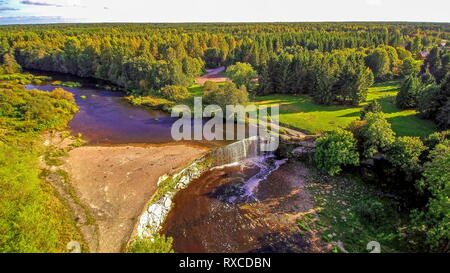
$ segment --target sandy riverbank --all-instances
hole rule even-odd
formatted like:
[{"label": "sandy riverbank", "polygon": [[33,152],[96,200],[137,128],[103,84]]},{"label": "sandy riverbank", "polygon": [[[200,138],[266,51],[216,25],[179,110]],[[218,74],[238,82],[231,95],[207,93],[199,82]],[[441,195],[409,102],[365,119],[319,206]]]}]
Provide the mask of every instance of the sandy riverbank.
[{"label": "sandy riverbank", "polygon": [[164,174],[172,172],[179,169],[208,150],[204,148],[181,145],[166,145],[164,146],[147,146],[143,147],[131,146],[113,146],[99,147],[87,146],[76,148],[70,151],[63,168],[68,172],[70,179],[78,197],[90,210],[97,229],[97,239],[88,239],[93,236],[85,236],[91,252],[120,252],[127,241],[133,229],[136,220],[146,203],[156,190],[158,178]]}]

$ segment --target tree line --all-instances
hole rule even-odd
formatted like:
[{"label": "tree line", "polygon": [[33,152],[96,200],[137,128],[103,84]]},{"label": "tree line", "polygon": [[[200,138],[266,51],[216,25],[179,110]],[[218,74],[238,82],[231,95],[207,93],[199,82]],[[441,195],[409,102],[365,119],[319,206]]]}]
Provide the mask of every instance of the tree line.
[{"label": "tree line", "polygon": [[[358,55],[361,48],[396,47],[403,44],[414,54],[449,37],[449,24],[371,23],[282,23],[280,24],[97,24],[75,25],[77,24],[26,26],[5,26],[0,28],[1,59],[3,70],[9,72],[17,70],[16,62],[25,68],[67,73],[84,77],[91,77],[106,80],[139,94],[145,94],[152,90],[159,90],[167,85],[176,85],[187,86],[207,68],[233,64],[237,62],[249,63],[262,75],[269,64],[274,62],[274,54],[283,62],[290,58],[282,54],[296,55],[300,51],[310,51],[319,53],[304,53],[311,55],[324,54],[327,62],[335,62],[334,51],[352,49],[358,53],[354,56],[349,56],[351,64],[347,65],[338,78],[363,78],[362,89],[370,81],[370,77],[362,65],[362,57]],[[327,98],[326,102],[334,100],[355,102],[359,95],[339,95],[338,98]],[[374,74],[375,79],[385,76],[385,68],[382,64]],[[374,58],[385,58],[385,53],[381,52],[382,57],[374,56]],[[274,89],[282,89],[284,83]],[[298,90],[298,85],[289,88]],[[321,70],[317,73],[329,73]]]}]

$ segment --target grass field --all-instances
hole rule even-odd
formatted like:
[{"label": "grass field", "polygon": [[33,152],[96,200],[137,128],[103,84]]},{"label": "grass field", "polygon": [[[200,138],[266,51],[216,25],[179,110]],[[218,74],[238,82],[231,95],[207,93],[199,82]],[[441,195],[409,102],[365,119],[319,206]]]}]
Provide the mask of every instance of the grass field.
[{"label": "grass field", "polygon": [[[260,96],[255,99],[255,103],[267,105],[280,104],[280,123],[285,126],[302,131],[306,133],[318,133],[334,129],[340,127],[345,127],[351,122],[359,118],[361,109],[367,102],[363,103],[359,106],[344,106],[338,105],[326,106],[315,104],[310,96],[304,95],[297,96],[293,95],[275,94],[274,95]],[[433,122],[419,118],[415,110],[404,110],[398,109],[395,105],[395,97],[398,91],[399,86],[399,82],[394,81],[376,84],[369,89],[368,101],[378,99],[381,105],[386,118],[391,124],[394,131],[400,136],[426,136],[435,131],[435,126]]]}]

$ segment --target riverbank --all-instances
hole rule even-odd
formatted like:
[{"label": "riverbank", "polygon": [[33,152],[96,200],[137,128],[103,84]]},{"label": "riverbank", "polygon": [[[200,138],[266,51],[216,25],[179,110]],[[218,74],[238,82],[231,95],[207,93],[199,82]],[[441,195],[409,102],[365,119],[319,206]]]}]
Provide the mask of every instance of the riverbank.
[{"label": "riverbank", "polygon": [[[47,180],[55,187],[66,204],[71,210],[90,252],[119,252],[123,251],[138,217],[146,203],[156,191],[158,178],[164,174],[171,174],[208,150],[204,147],[196,147],[183,144],[172,144],[170,145],[144,145],[134,146],[130,145],[112,146],[84,146],[71,149],[61,156],[59,166],[48,166]],[[63,149],[70,146],[71,140],[49,141],[47,136],[47,146],[57,145],[56,149]]]}]

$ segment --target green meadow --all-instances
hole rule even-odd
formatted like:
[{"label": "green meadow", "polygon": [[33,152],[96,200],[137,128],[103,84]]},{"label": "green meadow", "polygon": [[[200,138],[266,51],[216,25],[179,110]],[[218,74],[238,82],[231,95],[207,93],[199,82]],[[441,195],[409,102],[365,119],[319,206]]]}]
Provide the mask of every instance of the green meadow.
[{"label": "green meadow", "polygon": [[399,82],[394,81],[376,84],[370,88],[367,101],[359,106],[335,105],[327,106],[315,104],[310,96],[306,95],[295,96],[297,95],[276,94],[256,97],[254,104],[267,105],[280,104],[280,123],[284,126],[299,130],[307,133],[314,134],[335,129],[339,127],[345,127],[354,120],[359,119],[361,109],[371,100],[377,99],[381,105],[386,118],[391,124],[394,131],[400,136],[418,136],[423,137],[428,135],[436,130],[434,123],[430,121],[419,118],[415,110],[404,110],[398,109],[395,105],[395,97],[399,88]]}]

